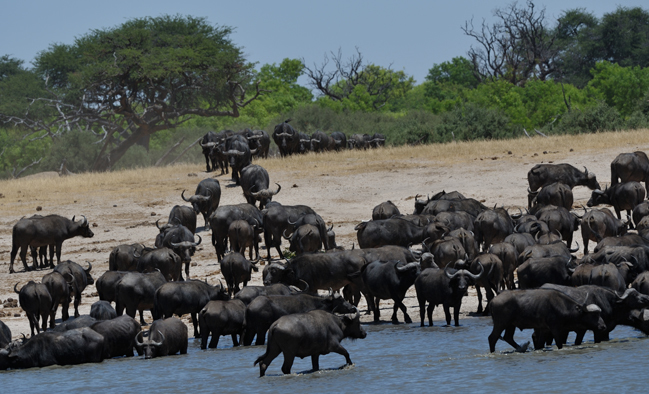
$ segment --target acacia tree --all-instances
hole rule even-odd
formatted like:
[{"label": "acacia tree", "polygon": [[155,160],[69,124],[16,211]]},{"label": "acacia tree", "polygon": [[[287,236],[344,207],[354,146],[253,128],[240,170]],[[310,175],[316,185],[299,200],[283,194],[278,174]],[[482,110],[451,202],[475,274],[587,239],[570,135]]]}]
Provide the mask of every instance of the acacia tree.
[{"label": "acacia tree", "polygon": [[526,7],[520,7],[515,3],[503,9],[497,9],[493,12],[498,21],[489,26],[484,19],[479,30],[475,28],[472,21],[467,21],[462,29],[466,35],[474,38],[479,44],[477,48],[471,47],[468,55],[473,64],[476,76],[481,82],[488,80],[504,79],[514,84],[524,84],[529,78],[535,78],[543,81],[554,73],[557,69],[556,59],[560,51],[556,41],[559,26],[552,28],[546,25],[545,9],[537,10],[532,1],[527,1]]},{"label": "acacia tree", "polygon": [[[383,108],[389,101],[402,96],[414,86],[414,79],[403,72],[384,68],[373,64],[365,64],[361,52],[356,47],[356,54],[346,60],[343,59],[341,49],[336,53],[331,52],[331,59],[325,54],[324,62],[320,65],[315,65],[311,68],[304,65],[304,72],[309,79],[309,84],[325,97],[337,102],[354,101],[358,109],[369,105],[368,110],[377,110]],[[329,61],[333,62],[333,70],[329,66]]]},{"label": "acacia tree", "polygon": [[[114,28],[93,31],[79,38],[71,45],[57,44],[40,53],[35,60],[35,69],[44,81],[48,94],[29,101],[24,115],[0,114],[0,119],[7,123],[23,127],[38,135],[55,137],[74,128],[94,134],[103,145],[93,165],[93,170],[102,171],[109,170],[129,148],[158,131],[176,127],[194,116],[223,116],[238,117],[241,109],[260,96],[262,90],[252,83],[253,65],[245,60],[241,49],[230,40],[231,27],[210,25],[204,18],[177,15],[134,19]],[[37,103],[50,107],[53,115],[47,118],[32,116],[28,108]],[[253,87],[254,93],[246,94]]]}]

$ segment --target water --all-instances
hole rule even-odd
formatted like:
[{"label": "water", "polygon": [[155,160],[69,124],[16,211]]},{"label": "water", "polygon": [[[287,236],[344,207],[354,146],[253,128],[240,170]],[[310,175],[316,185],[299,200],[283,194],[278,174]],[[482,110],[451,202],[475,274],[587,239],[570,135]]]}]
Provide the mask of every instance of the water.
[{"label": "water", "polygon": [[[290,376],[281,374],[282,356],[277,357],[270,366],[265,378],[258,378],[259,370],[252,362],[265,351],[265,346],[232,348],[230,337],[222,337],[216,350],[200,350],[200,340],[191,339],[188,354],[145,360],[141,357],[114,359],[95,364],[0,372],[0,386],[5,393],[46,392],[56,387],[71,392],[130,392],[154,390],[158,392],[199,391],[204,392],[257,392],[274,393],[301,392],[315,393],[388,391],[417,392],[432,391],[439,392],[511,392],[516,391],[552,393],[585,391],[602,392],[644,392],[645,357],[649,354],[649,342],[643,334],[626,327],[619,327],[611,333],[612,341],[596,345],[588,334],[583,345],[519,354],[503,341],[497,342],[495,354],[489,354],[487,338],[492,328],[490,318],[464,318],[461,327],[420,327],[416,324],[394,326],[390,324],[367,325],[368,338],[355,341],[345,340],[343,344],[355,365],[338,371],[345,358],[335,353],[320,357],[321,372],[304,373],[311,368],[311,358],[296,359]],[[516,333],[516,340],[520,343],[531,339],[531,330]],[[575,339],[571,333],[569,344]]]}]

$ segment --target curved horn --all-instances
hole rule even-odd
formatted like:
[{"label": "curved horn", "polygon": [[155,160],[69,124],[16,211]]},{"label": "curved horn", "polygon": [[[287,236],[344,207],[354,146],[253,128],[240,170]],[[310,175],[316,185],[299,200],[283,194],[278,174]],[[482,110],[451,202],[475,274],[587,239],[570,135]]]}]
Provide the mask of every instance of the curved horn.
[{"label": "curved horn", "polygon": [[605,194],[603,193],[605,192],[599,189],[595,189],[597,190],[593,190],[593,193],[601,195]]},{"label": "curved horn", "polygon": [[309,284],[305,281],[301,279],[299,279],[299,281],[304,283],[305,284],[305,288],[302,290],[300,291],[304,292],[307,292],[309,288]]},{"label": "curved horn", "polygon": [[286,234],[286,230],[288,229],[285,229],[282,233],[282,235],[285,239],[290,241],[291,235],[292,237],[292,234],[287,236]]},{"label": "curved horn", "polygon": [[466,270],[467,275],[471,277],[475,280],[479,279],[482,275],[484,272],[484,268],[483,266],[479,261],[478,264],[480,267],[480,271],[478,274],[474,274],[472,273],[468,270]]},{"label": "curved horn", "polygon": [[86,271],[84,272],[88,273],[90,272],[92,268],[92,264],[88,261],[86,261],[88,265],[88,268],[83,270]]},{"label": "curved horn", "polygon": [[333,223],[330,228],[327,229],[327,232],[332,231],[334,226]]},{"label": "curved horn", "polygon": [[159,225],[159,221],[162,219],[158,219],[157,221],[156,219],[156,227],[160,230],[162,230],[160,226]]},{"label": "curved horn", "polygon": [[201,236],[198,234],[195,235],[199,238],[199,239],[198,243],[193,243],[193,246],[197,246],[201,244],[202,240]]},{"label": "curved horn", "polygon": [[[635,292],[637,292],[637,290],[632,288],[628,288],[630,289],[626,289],[626,290],[622,296],[619,296],[618,294],[618,299],[621,301],[626,299],[629,295]],[[616,294],[617,296],[617,291]]]},{"label": "curved horn", "polygon": [[[21,292],[17,290],[17,285],[21,282],[17,282],[14,287],[14,292],[18,294]],[[22,291],[22,288],[21,289]]]},{"label": "curved horn", "polygon": [[163,343],[165,338],[161,331],[160,330],[156,330],[156,331],[159,335],[161,338],[161,340],[157,342],[155,342],[150,338],[152,342],[153,345],[157,346],[161,346]]},{"label": "curved horn", "polygon": [[588,168],[587,170],[586,166],[584,166],[586,176],[587,175],[589,174]]},{"label": "curved horn", "polygon": [[570,249],[568,250],[572,253],[577,253],[575,252],[579,251],[580,247],[578,242],[576,240],[575,242],[577,245],[576,249]]},{"label": "curved horn", "polygon": [[257,148],[255,149],[250,150],[250,154],[253,155],[257,154],[258,150]]},{"label": "curved horn", "polygon": [[83,215],[81,215],[83,218],[82,222],[80,224],[81,227],[85,227],[88,226],[88,222],[87,218]]},{"label": "curved horn", "polygon": [[451,266],[449,263],[444,269],[444,272],[446,276],[450,279],[453,279],[459,272],[458,270],[456,273],[452,274],[448,271]]},{"label": "curved horn", "polygon": [[138,346],[143,346],[143,341],[140,341],[139,338],[141,335],[143,338],[143,332],[145,331],[140,331],[135,337],[135,341]]},{"label": "curved horn", "polygon": [[186,198],[184,196],[184,192],[187,190],[183,190],[183,192],[181,194],[182,199],[187,202],[192,202],[190,201]]},{"label": "curved horn", "polygon": [[[66,272],[63,276],[64,276],[64,278],[68,284],[72,284],[72,281],[73,283],[75,279],[73,275],[69,273]],[[68,276],[71,279],[67,279]]]},{"label": "curved horn", "polygon": [[270,191],[270,196],[271,196],[275,195],[279,193],[281,189],[281,185],[277,183],[275,184],[278,186],[277,190],[273,192],[274,191]]}]

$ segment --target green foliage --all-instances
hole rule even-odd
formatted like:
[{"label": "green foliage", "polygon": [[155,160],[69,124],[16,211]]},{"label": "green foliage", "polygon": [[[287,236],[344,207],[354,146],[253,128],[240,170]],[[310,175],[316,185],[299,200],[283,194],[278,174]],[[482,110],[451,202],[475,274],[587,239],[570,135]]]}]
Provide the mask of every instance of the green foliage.
[{"label": "green foliage", "polygon": [[[28,105],[32,99],[39,97],[45,94],[44,85],[37,75],[23,66],[23,61],[5,55],[0,58],[0,120],[7,116],[19,116],[24,114]],[[44,117],[48,113],[42,104],[37,102],[29,110],[39,117]]]},{"label": "green foliage", "polygon": [[402,71],[396,71],[376,65],[368,65],[354,77],[340,81],[331,88],[331,94],[322,96],[317,101],[323,106],[329,107],[337,112],[348,111],[358,111],[369,112],[376,111],[389,112],[392,108],[392,103],[401,98],[413,88],[415,82],[413,78],[408,76]]},{"label": "green foliage", "polygon": [[615,12],[609,13],[604,15],[600,23],[601,39],[600,44],[603,50],[602,59],[617,63],[623,66],[649,66],[649,11],[643,9],[639,7],[630,8],[624,7],[618,7]]},{"label": "green foliage", "polygon": [[[51,144],[51,140],[47,139],[42,139],[31,141],[28,139],[23,139],[24,132],[16,128],[7,128],[5,129],[0,129],[0,177],[11,177],[11,173],[14,168],[19,171],[26,166],[42,158],[48,154]],[[46,168],[43,162],[31,168],[31,170],[23,174],[26,175],[37,170],[42,171]]]},{"label": "green foliage", "polygon": [[593,77],[588,86],[602,99],[605,101],[608,106],[616,108],[622,116],[628,116],[636,110],[640,102],[649,91],[649,68],[631,67],[623,67],[617,64],[604,61],[597,63],[595,67],[592,71]]},{"label": "green foliage", "polygon": [[587,107],[582,110],[574,110],[563,115],[560,121],[557,125],[552,127],[551,130],[556,133],[578,134],[583,133],[592,133],[600,131],[618,130],[624,127],[625,125],[618,111],[614,108],[610,107],[604,102],[601,102],[596,105]]},{"label": "green foliage", "polygon": [[463,57],[455,57],[449,62],[443,62],[439,64],[435,64],[429,71],[426,80],[435,84],[440,84],[449,83],[467,88],[473,88],[477,87],[479,82],[474,73],[473,64],[467,59]]},{"label": "green foliage", "polygon": [[481,139],[495,139],[514,138],[514,129],[510,124],[510,119],[503,111],[496,109],[484,107],[474,103],[469,103],[453,110],[442,114],[440,124],[435,128],[434,135],[434,142],[448,142],[454,139],[467,141]]}]

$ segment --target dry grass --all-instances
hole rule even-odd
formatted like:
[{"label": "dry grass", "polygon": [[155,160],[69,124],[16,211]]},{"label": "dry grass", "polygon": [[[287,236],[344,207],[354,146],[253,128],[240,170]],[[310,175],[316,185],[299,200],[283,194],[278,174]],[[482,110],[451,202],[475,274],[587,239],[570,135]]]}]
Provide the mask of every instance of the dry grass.
[{"label": "dry grass", "polygon": [[[505,156],[514,161],[526,162],[532,156],[545,152],[569,155],[569,151],[585,152],[590,150],[617,149],[621,151],[633,151],[638,146],[649,144],[649,130],[642,130],[544,138],[538,137],[509,140],[465,142],[432,145],[391,147],[377,150],[336,152],[295,156],[262,160],[257,162],[270,171],[284,171],[293,176],[301,177],[316,176],[326,172],[340,175],[418,167],[426,165],[454,165],[472,160]],[[197,182],[195,177],[187,175],[202,171],[203,165],[189,164],[181,164],[167,167],[135,169],[104,173],[89,173],[63,177],[30,177],[13,180],[0,181],[0,212],[14,212],[22,209],[24,202],[29,201],[29,212],[33,212],[33,205],[46,205],[51,206],[84,202],[92,204],[95,199],[111,198],[115,200],[126,199],[138,203],[155,204],[156,196],[166,196],[172,190],[181,191],[185,189],[193,191]]]}]

